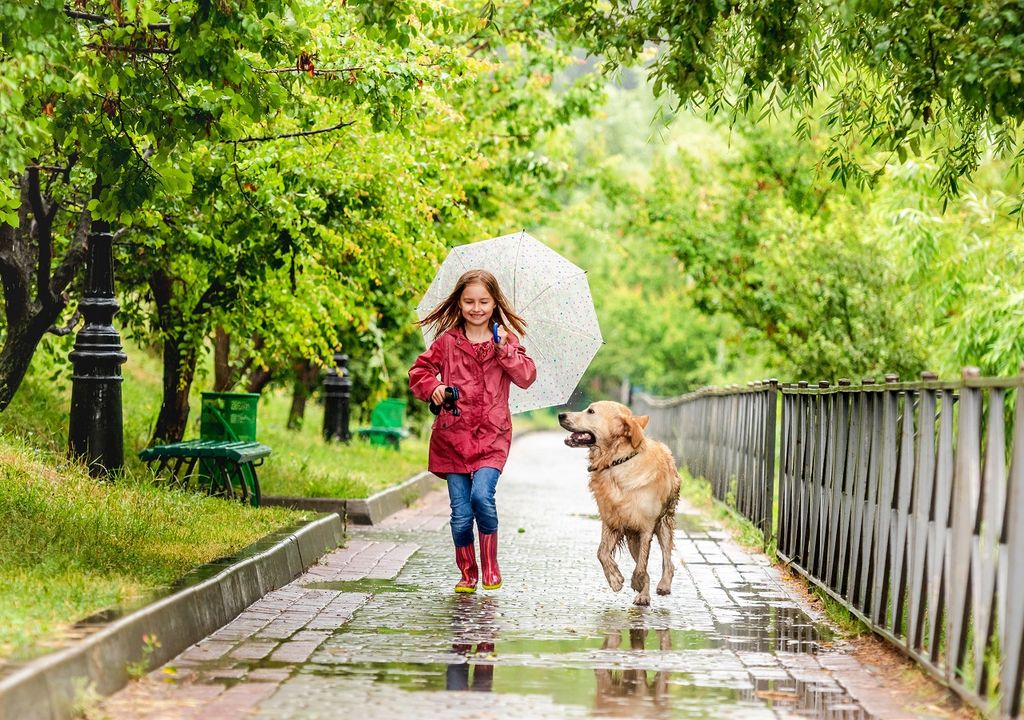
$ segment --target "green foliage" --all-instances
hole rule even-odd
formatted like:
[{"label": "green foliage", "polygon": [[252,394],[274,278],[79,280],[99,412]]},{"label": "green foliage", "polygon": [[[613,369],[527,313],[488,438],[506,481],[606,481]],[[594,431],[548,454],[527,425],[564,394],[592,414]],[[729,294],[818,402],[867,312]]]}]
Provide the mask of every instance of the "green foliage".
[{"label": "green foliage", "polygon": [[660,166],[661,182],[641,210],[653,233],[674,250],[694,283],[694,300],[705,311],[728,312],[772,347],[775,367],[783,377],[813,380],[894,371],[906,377],[916,375],[925,365],[924,327],[920,322],[922,308],[904,300],[910,293],[909,276],[891,259],[889,238],[873,235],[863,222],[871,201],[855,193],[840,193],[815,183],[810,170],[814,149],[799,143],[783,128],[773,133],[762,128],[734,134],[734,147],[716,158],[681,151]]},{"label": "green foliage", "polygon": [[[828,140],[821,152],[834,180],[861,185],[872,183],[888,161],[926,155],[935,166],[929,182],[944,199],[954,198],[991,150],[1017,163],[1021,162],[1019,129],[1024,118],[1020,58],[1024,48],[1024,5],[1020,2],[964,2],[958,0],[906,3],[889,1],[853,3],[828,0],[773,0],[765,2],[642,0],[572,0],[550,17],[553,23],[613,65],[646,63],[656,94],[672,93],[679,103],[736,120],[751,113],[762,119],[783,112],[806,124],[823,119]],[[1024,200],[1018,180],[1014,192],[1018,209]]]},{"label": "green foliage", "polygon": [[[559,170],[534,148],[539,136],[587,110],[600,93],[598,81],[586,77],[551,91],[552,74],[574,60],[540,31],[539,15],[518,3],[489,4],[482,16],[473,2],[443,5],[427,0],[404,2],[176,2],[141,0],[108,8],[100,3],[78,3],[73,10],[51,0],[36,0],[22,7],[0,10],[0,27],[20,27],[19,34],[1,33],[0,62],[5,70],[4,125],[20,129],[0,139],[0,154],[10,175],[0,194],[7,232],[40,245],[38,277],[48,278],[50,258],[66,255],[65,285],[81,261],[81,246],[91,221],[101,217],[118,230],[119,291],[124,299],[121,321],[145,343],[165,343],[169,394],[187,388],[201,345],[218,324],[234,339],[234,368],[266,368],[283,381],[298,359],[322,363],[334,349],[372,352],[379,374],[371,379],[374,393],[389,380],[380,348],[412,337],[409,303],[426,283],[446,246],[502,231],[517,200],[558,179]],[[67,301],[62,286],[39,283],[45,317],[58,315]],[[54,209],[53,237],[31,229],[39,207]],[[27,258],[0,264],[5,275],[30,275]],[[162,436],[180,431],[180,420],[161,417]],[[69,84],[64,67],[79,69]]]},{"label": "green foliage", "polygon": [[656,165],[675,141],[636,131],[651,115],[653,104],[645,91],[610,90],[608,102],[595,118],[578,120],[567,132],[557,135],[549,143],[572,169],[571,183],[552,194],[544,210],[544,225],[538,235],[586,270],[605,342],[589,368],[575,406],[599,398],[617,398],[623,378],[655,394],[673,394],[717,382],[745,380],[760,367],[759,352],[747,342],[739,325],[726,314],[705,313],[694,303],[695,283],[665,244],[657,242],[649,223],[639,221],[637,209],[664,182]]}]

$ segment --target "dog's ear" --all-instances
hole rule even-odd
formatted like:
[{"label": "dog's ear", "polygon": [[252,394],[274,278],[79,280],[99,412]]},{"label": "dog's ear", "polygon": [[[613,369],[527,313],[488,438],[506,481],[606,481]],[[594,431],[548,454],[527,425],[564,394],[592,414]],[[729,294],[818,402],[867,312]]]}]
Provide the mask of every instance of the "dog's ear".
[{"label": "dog's ear", "polygon": [[634,416],[634,421],[638,423],[641,428],[646,428],[649,422],[649,416]]},{"label": "dog's ear", "polygon": [[626,429],[626,436],[628,437],[633,448],[638,448],[644,439],[643,429],[646,425],[649,418],[647,416],[639,417],[634,416],[622,419]]}]

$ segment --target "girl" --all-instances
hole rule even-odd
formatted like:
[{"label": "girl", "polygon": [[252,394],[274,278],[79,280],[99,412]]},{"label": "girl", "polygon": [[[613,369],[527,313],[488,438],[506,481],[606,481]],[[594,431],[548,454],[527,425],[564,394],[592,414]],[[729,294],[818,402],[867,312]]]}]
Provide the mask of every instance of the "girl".
[{"label": "girl", "polygon": [[[511,381],[525,389],[536,380],[536,367],[508,326],[523,334],[526,322],[516,314],[491,273],[480,269],[467,271],[459,279],[451,294],[418,324],[435,328],[435,339],[428,350],[417,358],[409,372],[410,389],[418,399],[443,405],[447,387],[458,388],[457,413],[443,408],[432,426],[428,470],[447,479],[451,508],[451,529],[461,578],[455,587],[455,592],[475,593],[478,577],[473,529],[474,518],[480,535],[480,560],[484,589],[498,589],[502,582],[497,560],[497,517],[494,497],[497,481],[507,459],[511,438],[511,421],[508,401]],[[498,342],[493,340],[491,327],[497,322]]]}]

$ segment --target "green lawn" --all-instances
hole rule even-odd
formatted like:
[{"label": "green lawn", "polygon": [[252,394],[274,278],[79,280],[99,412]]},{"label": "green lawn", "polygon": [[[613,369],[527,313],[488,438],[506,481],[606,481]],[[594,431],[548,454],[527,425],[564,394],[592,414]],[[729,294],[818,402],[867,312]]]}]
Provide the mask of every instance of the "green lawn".
[{"label": "green lawn", "polygon": [[[260,486],[265,494],[339,498],[362,498],[400,482],[427,468],[427,442],[425,438],[412,437],[402,441],[400,451],[370,445],[367,441],[356,438],[349,443],[325,443],[321,437],[323,412],[320,406],[311,402],[307,407],[304,426],[300,431],[287,430],[286,423],[290,399],[279,392],[261,397],[258,418],[258,436],[260,441],[274,448],[274,453],[260,469]],[[353,423],[351,427],[354,435],[357,426]]]},{"label": "green lawn", "polygon": [[[354,439],[350,444],[326,443],[321,439],[322,407],[310,400],[302,430],[287,430],[286,423],[291,396],[283,391],[267,391],[260,399],[257,423],[257,440],[271,446],[273,453],[258,470],[261,490],[267,494],[344,498],[361,498],[400,482],[425,469],[427,462],[427,437],[403,440],[399,453]],[[62,453],[66,449],[68,416],[70,405],[70,381],[68,377],[53,379],[29,374],[8,410],[0,414],[0,433],[26,439],[29,443],[55,453]],[[146,470],[135,454],[148,443],[159,410],[161,395],[160,363],[158,357],[125,343],[129,360],[123,367],[124,381],[122,385],[126,466],[142,475]],[[194,384],[190,404],[192,409],[186,438],[198,437],[201,391],[209,388],[211,378],[200,375]]]},{"label": "green lawn", "polygon": [[0,447],[0,548],[0,657],[18,657],[31,648],[59,643],[62,628],[99,610],[131,601],[179,578],[195,567],[235,552],[272,531],[312,516],[278,508],[255,509],[215,498],[157,488],[131,471],[115,483],[99,482],[89,477],[81,467],[23,441],[3,436]]}]

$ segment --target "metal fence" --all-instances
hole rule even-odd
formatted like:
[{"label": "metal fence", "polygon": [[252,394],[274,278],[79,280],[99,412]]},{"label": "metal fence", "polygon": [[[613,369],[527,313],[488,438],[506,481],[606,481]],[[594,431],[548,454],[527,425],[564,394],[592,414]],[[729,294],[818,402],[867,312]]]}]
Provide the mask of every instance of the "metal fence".
[{"label": "metal fence", "polygon": [[751,383],[747,387],[711,388],[675,398],[656,398],[640,393],[633,395],[634,413],[651,416],[648,432],[668,445],[678,461],[695,477],[704,477],[711,481],[714,497],[732,506],[762,531],[767,541],[773,534],[772,520],[774,496],[777,383],[773,380]]},{"label": "metal fence", "polygon": [[[636,412],[650,414],[652,433],[671,444],[678,458],[691,473],[710,479],[718,499],[743,498],[759,497],[770,512],[774,478],[764,453],[774,449],[774,403],[781,398],[776,540],[779,557],[977,707],[1007,717],[1020,717],[1024,648],[1024,374],[1015,378],[981,378],[968,369],[960,382],[941,382],[926,373],[920,382],[902,383],[893,375],[883,382],[799,384],[701,392],[671,400],[636,397]],[[745,516],[764,519],[757,509]]]}]

